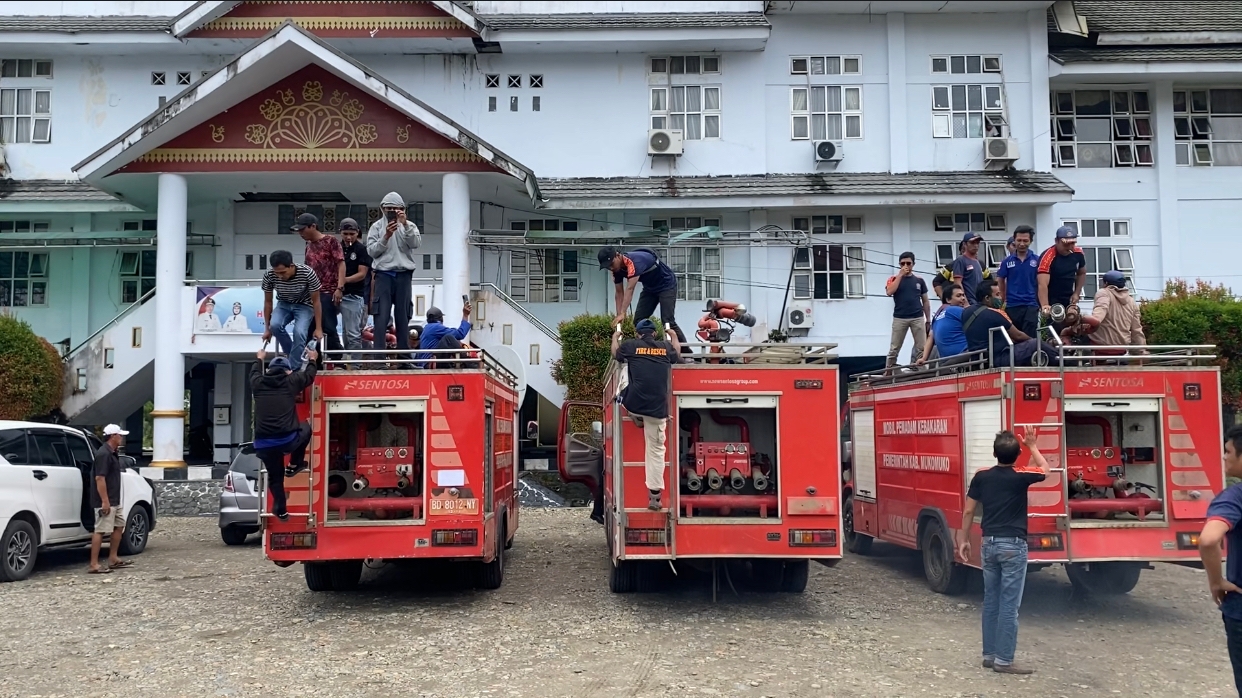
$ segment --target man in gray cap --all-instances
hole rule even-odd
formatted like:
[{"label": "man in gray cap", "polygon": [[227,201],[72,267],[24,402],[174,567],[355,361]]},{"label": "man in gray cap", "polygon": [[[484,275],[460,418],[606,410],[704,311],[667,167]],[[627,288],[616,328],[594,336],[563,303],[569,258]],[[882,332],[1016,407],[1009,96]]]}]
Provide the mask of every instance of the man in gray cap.
[{"label": "man in gray cap", "polygon": [[372,293],[377,304],[374,324],[376,328],[386,328],[391,319],[395,319],[397,349],[409,349],[408,327],[410,319],[412,273],[417,267],[414,251],[421,245],[421,235],[416,225],[406,219],[406,204],[398,193],[391,192],[383,197],[381,204],[384,216],[371,225],[367,235],[366,248],[372,260],[375,281]]}]

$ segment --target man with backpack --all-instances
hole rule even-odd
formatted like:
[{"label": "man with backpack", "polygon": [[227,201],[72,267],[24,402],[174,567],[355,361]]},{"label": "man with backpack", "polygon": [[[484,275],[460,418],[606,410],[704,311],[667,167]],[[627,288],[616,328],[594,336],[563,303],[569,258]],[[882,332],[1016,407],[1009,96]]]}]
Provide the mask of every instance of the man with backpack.
[{"label": "man with backpack", "polygon": [[[263,463],[268,474],[268,486],[273,498],[273,514],[283,521],[288,519],[284,482],[285,477],[291,477],[307,467],[306,452],[311,436],[311,424],[298,419],[296,408],[297,397],[316,380],[315,350],[306,351],[307,359],[300,370],[294,370],[289,359],[279,355],[271,361],[265,371],[266,343],[264,348],[259,351],[249,377],[254,403],[254,434],[253,447],[257,456]],[[287,468],[284,463],[285,455],[291,455],[290,464]]]},{"label": "man with backpack", "polygon": [[660,312],[660,319],[664,326],[674,331],[680,345],[685,346],[687,339],[676,323],[675,308],[677,297],[677,278],[672,269],[662,262],[652,249],[640,248],[622,254],[609,245],[600,250],[598,257],[601,270],[608,269],[612,272],[615,286],[616,316],[613,324],[622,323],[633,297],[636,286],[641,282],[644,288],[639,295],[634,317],[637,322],[651,317],[658,304]]}]

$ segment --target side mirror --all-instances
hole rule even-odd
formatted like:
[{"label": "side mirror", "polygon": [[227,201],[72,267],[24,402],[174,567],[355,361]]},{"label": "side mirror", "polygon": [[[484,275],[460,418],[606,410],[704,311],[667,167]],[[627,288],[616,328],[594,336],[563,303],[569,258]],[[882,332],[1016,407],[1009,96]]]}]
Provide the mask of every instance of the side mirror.
[{"label": "side mirror", "polygon": [[537,421],[531,420],[526,425],[526,438],[530,440],[537,440],[539,433],[539,426]]},{"label": "side mirror", "polygon": [[591,432],[593,436],[598,440],[602,440],[602,426],[603,426],[601,421],[594,421],[591,425]]},{"label": "side mirror", "polygon": [[121,455],[119,458],[121,463],[124,468],[131,469],[136,471],[138,470],[136,458],[126,455]]}]

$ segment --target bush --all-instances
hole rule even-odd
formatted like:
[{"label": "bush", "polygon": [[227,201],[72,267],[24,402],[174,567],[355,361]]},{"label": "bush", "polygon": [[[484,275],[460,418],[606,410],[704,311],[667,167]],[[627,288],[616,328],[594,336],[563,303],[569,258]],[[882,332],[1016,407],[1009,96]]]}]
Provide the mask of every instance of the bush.
[{"label": "bush", "polygon": [[1224,285],[1214,285],[1200,280],[1192,287],[1182,280],[1168,281],[1162,298],[1142,303],[1142,322],[1148,343],[1181,345],[1200,344],[1212,344],[1216,346],[1217,363],[1221,368],[1222,401],[1228,406],[1235,408],[1242,406],[1242,303]]},{"label": "bush", "polygon": [[[580,401],[601,402],[603,398],[604,377],[611,358],[611,339],[613,331],[612,315],[584,315],[560,323],[558,327],[562,344],[561,358],[553,362],[551,375],[557,383],[566,386],[566,401]],[[571,414],[571,429],[576,432],[589,431],[591,422],[602,418],[597,411],[580,409]],[[627,317],[622,327],[622,339],[636,337],[633,317]],[[664,331],[657,320],[657,332]]]},{"label": "bush", "polygon": [[9,315],[0,315],[0,419],[24,420],[43,417],[59,406],[63,390],[63,365],[60,355],[50,343],[35,334],[27,323]]}]

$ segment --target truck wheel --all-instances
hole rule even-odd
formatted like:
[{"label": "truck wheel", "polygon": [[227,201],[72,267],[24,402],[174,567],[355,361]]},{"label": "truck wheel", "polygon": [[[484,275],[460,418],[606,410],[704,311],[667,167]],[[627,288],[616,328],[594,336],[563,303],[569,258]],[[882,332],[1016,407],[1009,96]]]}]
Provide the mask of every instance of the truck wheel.
[{"label": "truck wheel", "polygon": [[634,561],[617,560],[613,565],[610,571],[609,582],[610,591],[614,593],[635,593],[637,585],[637,567]]},{"label": "truck wheel", "polygon": [[484,563],[479,563],[477,586],[483,589],[497,589],[502,586],[504,575],[504,547],[503,542],[506,532],[502,527],[499,543],[496,547],[496,555],[492,562]]},{"label": "truck wheel", "polygon": [[933,519],[924,533],[921,547],[925,574],[929,587],[935,592],[948,595],[958,595],[964,591],[968,580],[968,571],[966,567],[956,564],[951,540],[941,524]]},{"label": "truck wheel", "polygon": [[785,563],[783,577],[781,584],[781,591],[788,593],[803,593],[807,585],[809,574],[809,560],[793,560]]},{"label": "truck wheel", "polygon": [[777,592],[782,590],[786,567],[783,561],[771,559],[756,559],[751,561],[751,577],[754,587],[761,592]]},{"label": "truck wheel", "polygon": [[21,581],[30,576],[34,569],[38,554],[34,528],[28,522],[21,520],[12,520],[0,538],[0,582]]},{"label": "truck wheel", "polygon": [[331,591],[334,589],[330,563],[312,562],[308,562],[304,564],[304,574],[307,586],[310,591],[319,592]]},{"label": "truck wheel", "polygon": [[329,563],[329,576],[332,589],[336,591],[350,591],[357,588],[360,580],[363,564],[363,560],[348,560]]},{"label": "truck wheel", "polygon": [[230,525],[221,529],[221,538],[226,545],[233,546],[243,545],[249,534],[247,530],[237,525]]},{"label": "truck wheel", "polygon": [[869,554],[873,541],[873,537],[858,533],[855,529],[854,504],[854,498],[852,494],[846,497],[842,513],[843,521],[844,536],[847,550],[852,553],[863,555]]},{"label": "truck wheel", "polygon": [[1102,595],[1121,595],[1131,592],[1137,585],[1144,563],[1128,562],[1096,562],[1092,563],[1066,563],[1066,573],[1075,589],[1089,594]]},{"label": "truck wheel", "polygon": [[130,514],[121,539],[119,554],[128,556],[141,554],[145,549],[148,541],[150,529],[150,517],[146,509],[141,505],[137,505]]}]

